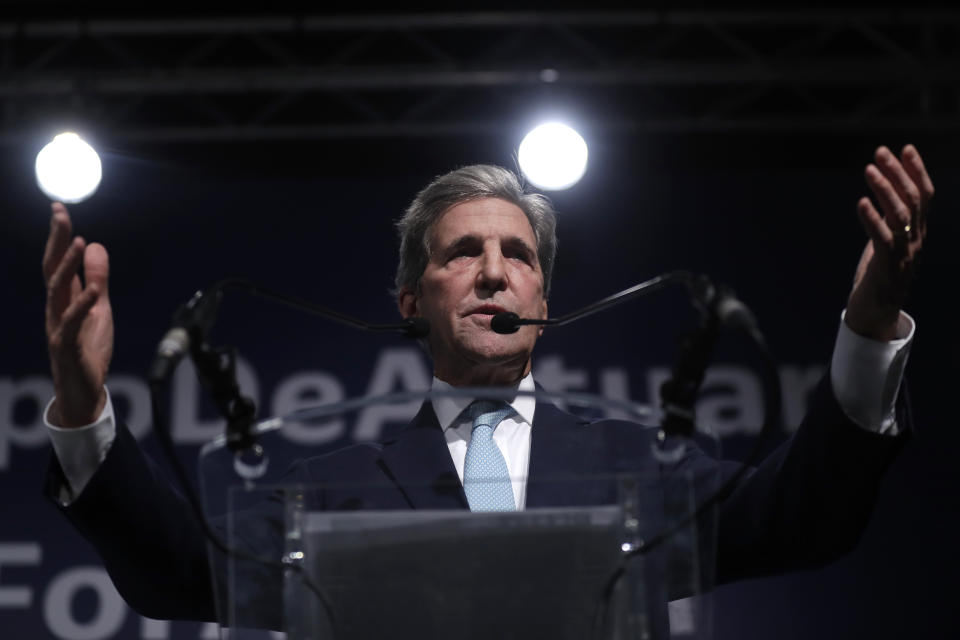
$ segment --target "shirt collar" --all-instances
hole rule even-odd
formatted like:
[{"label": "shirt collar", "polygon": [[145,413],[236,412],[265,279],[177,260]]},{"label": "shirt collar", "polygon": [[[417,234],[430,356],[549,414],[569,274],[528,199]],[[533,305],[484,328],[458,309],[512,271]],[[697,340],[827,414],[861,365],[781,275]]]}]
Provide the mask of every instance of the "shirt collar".
[{"label": "shirt collar", "polygon": [[[432,399],[432,404],[440,426],[445,430],[455,426],[455,422],[463,411],[475,398],[465,397],[438,397]],[[508,403],[524,421],[532,426],[536,403],[536,398],[531,395],[517,395]],[[531,372],[517,383],[503,388],[531,392],[535,390],[535,384]],[[446,391],[454,389],[454,387],[434,376],[431,391]]]}]

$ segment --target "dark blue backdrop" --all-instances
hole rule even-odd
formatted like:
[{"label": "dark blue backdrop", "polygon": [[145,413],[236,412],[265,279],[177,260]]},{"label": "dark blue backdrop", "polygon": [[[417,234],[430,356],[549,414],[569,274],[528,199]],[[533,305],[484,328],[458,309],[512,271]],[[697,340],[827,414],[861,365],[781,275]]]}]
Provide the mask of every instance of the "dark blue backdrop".
[{"label": "dark blue backdrop", "polygon": [[[279,160],[238,162],[231,147],[178,157],[152,149],[109,151],[104,158],[104,182],[93,200],[71,208],[77,233],[107,246],[112,260],[111,290],[117,326],[112,388],[119,408],[137,432],[146,434],[149,424],[143,372],[173,310],[197,288],[234,274],[367,319],[388,321],[397,315],[389,290],[397,250],[391,224],[417,190],[434,175],[471,160],[511,164],[510,155],[489,142],[469,148],[424,147],[394,166],[374,159],[327,172],[335,160],[300,156],[305,168]],[[864,188],[860,172],[871,147],[848,141],[799,158],[789,146],[765,145],[762,157],[753,158],[730,139],[728,163],[717,150],[679,154],[663,142],[623,150],[614,140],[595,146],[587,177],[573,189],[553,196],[561,213],[559,254],[550,309],[557,315],[669,269],[704,271],[733,287],[755,311],[785,375],[785,421],[789,430],[803,410],[806,391],[826,365],[863,238],[853,207]],[[716,638],[930,637],[948,634],[956,576],[960,510],[953,447],[957,440],[952,392],[957,354],[951,298],[954,292],[958,166],[941,145],[926,157],[940,191],[920,281],[910,307],[920,324],[908,374],[921,429],[887,476],[875,518],[852,555],[825,569],[723,587],[716,597]],[[119,603],[89,547],[39,494],[49,446],[39,417],[50,390],[43,336],[43,289],[39,266],[50,211],[31,176],[33,148],[7,149],[3,178],[3,298],[5,306],[0,379],[0,625],[10,637],[136,638],[200,637],[201,625],[146,623]],[[367,336],[237,294],[225,303],[213,340],[238,345],[262,415],[291,408],[296,385],[312,384],[316,400],[414,387],[429,378],[429,364],[416,347],[399,338]],[[672,360],[678,336],[695,318],[678,293],[670,292],[544,335],[534,367],[543,385],[652,400],[649,390]],[[725,433],[725,449],[737,457],[751,441],[762,410],[756,362],[747,344],[724,338],[700,413]],[[197,402],[197,384],[182,370],[172,400],[182,458],[193,460],[197,443],[219,428],[211,413]],[[305,434],[300,445],[328,449],[395,428],[401,416],[370,416]],[[143,444],[156,454],[152,435]]]}]

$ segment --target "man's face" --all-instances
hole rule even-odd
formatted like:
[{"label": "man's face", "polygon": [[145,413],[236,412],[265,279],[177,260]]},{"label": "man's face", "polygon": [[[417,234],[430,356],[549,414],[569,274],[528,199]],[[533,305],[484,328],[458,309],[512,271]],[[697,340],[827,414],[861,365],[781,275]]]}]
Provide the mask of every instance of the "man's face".
[{"label": "man's face", "polygon": [[437,377],[452,384],[509,384],[529,372],[531,353],[541,330],[534,326],[524,326],[515,334],[501,335],[491,331],[490,320],[494,314],[508,310],[526,318],[546,318],[547,306],[544,296],[544,281],[538,258],[534,233],[525,215],[517,206],[497,198],[487,198],[458,204],[446,211],[430,230],[429,261],[421,278],[419,293],[403,290],[397,301],[404,317],[417,316],[427,318],[431,328],[428,339]]}]

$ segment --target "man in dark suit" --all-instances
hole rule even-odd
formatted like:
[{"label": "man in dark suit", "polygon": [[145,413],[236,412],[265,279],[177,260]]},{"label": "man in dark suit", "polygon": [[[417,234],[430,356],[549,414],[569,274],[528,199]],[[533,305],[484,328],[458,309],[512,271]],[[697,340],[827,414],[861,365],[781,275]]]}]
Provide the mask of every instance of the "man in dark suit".
[{"label": "man in dark suit", "polygon": [[[858,205],[858,213],[870,238],[856,273],[829,376],[819,388],[807,419],[792,441],[764,463],[722,507],[716,577],[722,581],[826,561],[851,546],[867,518],[881,473],[897,449],[906,418],[893,410],[913,322],[900,311],[909,286],[913,264],[926,232],[925,216],[934,190],[917,151],[908,145],[899,158],[881,146],[865,175],[881,211],[866,197]],[[113,325],[107,293],[108,261],[104,247],[71,237],[70,220],[62,205],[56,204],[43,265],[48,288],[47,331],[56,396],[46,413],[57,454],[47,491],[100,552],[121,593],[138,611],[154,617],[209,618],[214,615],[211,588],[195,578],[206,570],[203,537],[181,500],[142,458],[130,433],[115,423],[104,383],[112,351]],[[492,332],[489,318],[503,310],[534,318],[545,318],[555,247],[554,214],[544,197],[524,193],[515,176],[497,167],[475,166],[442,175],[418,195],[401,221],[401,257],[397,277],[397,302],[403,316],[427,318],[432,330],[424,343],[434,362],[434,389],[480,385],[532,390],[531,357],[540,329],[527,325],[509,336]],[[665,473],[648,455],[651,432],[611,420],[589,428],[552,406],[520,395],[497,411],[474,412],[470,399],[426,403],[412,423],[390,442],[353,447],[299,464],[293,478],[325,484],[375,483],[384,489],[363,493],[326,490],[309,498],[320,508],[491,508],[519,509],[536,506],[609,502],[608,488],[588,485],[559,492],[540,481],[552,475],[623,471]],[[727,474],[730,468],[693,450],[670,470]],[[494,493],[471,490],[477,469],[509,478]],[[78,278],[82,263],[87,286]]]}]

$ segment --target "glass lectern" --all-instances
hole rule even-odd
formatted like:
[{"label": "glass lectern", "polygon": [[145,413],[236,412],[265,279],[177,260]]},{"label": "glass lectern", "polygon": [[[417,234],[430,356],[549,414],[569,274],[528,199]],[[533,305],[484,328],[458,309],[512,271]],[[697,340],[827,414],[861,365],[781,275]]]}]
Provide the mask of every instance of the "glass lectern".
[{"label": "glass lectern", "polygon": [[[427,469],[425,464],[398,474],[388,455],[395,442],[312,458],[289,445],[283,431],[342,418],[375,404],[428,402],[439,395],[512,399],[518,392],[484,388],[437,393],[401,393],[322,406],[257,423],[254,449],[235,454],[222,437],[203,447],[199,465],[201,495],[208,519],[230,552],[210,548],[210,564],[223,638],[313,638],[323,640],[545,638],[578,640],[711,638],[711,612],[708,592],[713,583],[716,515],[707,504],[720,485],[717,474],[691,471],[685,461],[700,455],[719,456],[717,440],[703,429],[691,437],[665,436],[642,423],[658,424],[647,407],[585,395],[534,392],[538,413],[546,403],[564,405],[573,413],[593,419],[576,422],[577,445],[565,451],[573,469],[542,467],[532,452],[529,476],[522,483],[526,508],[513,512],[470,512],[457,474]],[[534,416],[532,451],[554,436],[543,412]],[[350,470],[363,464],[374,470],[358,482]],[[442,432],[425,436],[443,444]],[[602,418],[611,413],[620,416],[615,423]]]}]

